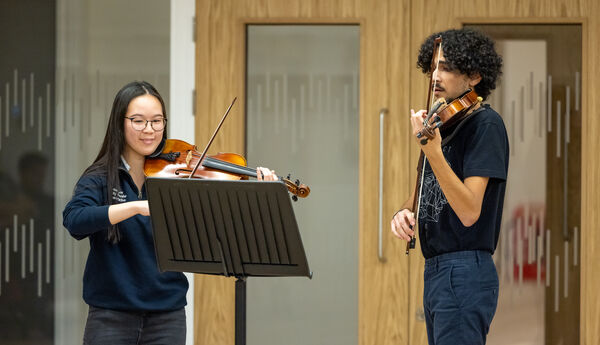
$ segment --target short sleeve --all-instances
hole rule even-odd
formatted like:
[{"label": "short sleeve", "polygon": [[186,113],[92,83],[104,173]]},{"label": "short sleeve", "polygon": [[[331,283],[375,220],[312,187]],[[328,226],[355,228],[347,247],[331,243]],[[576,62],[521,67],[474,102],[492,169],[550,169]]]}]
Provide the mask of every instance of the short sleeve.
[{"label": "short sleeve", "polygon": [[468,146],[465,149],[463,165],[463,172],[464,178],[475,176],[494,178],[506,180],[507,176],[508,162],[508,140],[505,128],[501,120],[498,115],[498,121],[487,121],[476,124],[475,130],[470,139],[466,141]]}]

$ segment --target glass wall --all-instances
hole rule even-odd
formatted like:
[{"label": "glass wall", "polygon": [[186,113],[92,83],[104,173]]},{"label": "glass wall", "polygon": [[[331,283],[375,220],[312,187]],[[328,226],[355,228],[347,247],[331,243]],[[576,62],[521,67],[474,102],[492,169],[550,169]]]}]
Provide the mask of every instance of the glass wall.
[{"label": "glass wall", "polygon": [[75,241],[62,226],[62,209],[71,196],[75,182],[96,156],[103,138],[113,98],[120,87],[132,80],[146,80],[154,84],[169,104],[170,2],[159,0],[116,1],[44,0],[27,1],[7,0],[0,3],[0,40],[2,47],[0,58],[0,277],[0,330],[3,344],[81,344],[87,308],[82,299],[82,273],[88,253],[88,240]]},{"label": "glass wall", "polygon": [[30,2],[7,0],[0,5],[0,32],[2,51],[0,55],[0,303],[0,324],[2,344],[52,344],[54,333],[55,278],[54,273],[54,209],[55,145],[54,141],[55,51],[55,1],[35,1],[33,7]]},{"label": "glass wall", "polygon": [[289,344],[338,345],[357,344],[358,340],[358,127],[359,26],[346,25],[250,25],[247,30],[247,154],[249,165],[267,166],[283,177],[290,173],[292,181],[299,179],[311,188],[311,195],[293,204],[310,269],[315,273],[312,280],[305,278],[249,278],[248,283],[247,303],[248,317],[247,326],[248,344]]}]

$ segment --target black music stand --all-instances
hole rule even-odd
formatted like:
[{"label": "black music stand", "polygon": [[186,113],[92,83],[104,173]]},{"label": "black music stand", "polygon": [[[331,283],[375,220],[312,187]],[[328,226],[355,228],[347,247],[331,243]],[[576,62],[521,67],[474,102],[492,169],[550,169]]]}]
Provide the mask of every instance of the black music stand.
[{"label": "black music stand", "polygon": [[179,179],[150,177],[145,180],[154,235],[155,250],[160,271],[173,271],[230,276],[236,278],[235,289],[235,345],[243,345],[246,341],[246,278],[250,276],[302,276],[311,277],[299,230],[285,185],[280,182],[234,181],[191,179]]}]

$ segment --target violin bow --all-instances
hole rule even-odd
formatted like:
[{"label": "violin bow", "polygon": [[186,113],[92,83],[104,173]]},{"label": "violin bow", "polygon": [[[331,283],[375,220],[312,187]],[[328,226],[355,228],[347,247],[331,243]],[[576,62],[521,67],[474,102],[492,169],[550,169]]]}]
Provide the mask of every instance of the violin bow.
[{"label": "violin bow", "polygon": [[[439,36],[434,39],[433,55],[430,67],[431,72],[426,109],[427,115],[424,121],[424,126],[428,126],[429,120],[432,115],[439,107],[442,103],[432,106],[432,95],[437,83],[434,79],[434,74],[439,66],[440,55],[442,43],[442,37]],[[424,166],[426,161],[426,157],[421,149],[417,169],[417,181],[415,186],[415,190],[412,208],[415,216],[415,221],[417,225],[420,208],[420,202],[423,185],[424,175]],[[413,235],[406,246],[406,255],[408,255],[410,250],[415,248],[416,242],[416,236]],[[422,139],[427,141],[427,138]]]},{"label": "violin bow", "polygon": [[187,179],[191,179],[204,159],[208,150],[221,127],[224,122],[225,119],[229,113],[237,98],[236,96],[233,100],[227,109],[220,122],[211,137],[204,149],[198,161],[195,165],[191,173]]}]

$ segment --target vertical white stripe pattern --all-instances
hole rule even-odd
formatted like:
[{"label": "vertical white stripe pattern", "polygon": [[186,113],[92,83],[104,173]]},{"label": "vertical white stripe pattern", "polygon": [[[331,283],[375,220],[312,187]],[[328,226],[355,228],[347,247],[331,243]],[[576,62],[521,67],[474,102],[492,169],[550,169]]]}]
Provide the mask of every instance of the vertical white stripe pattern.
[{"label": "vertical white stripe pattern", "polygon": [[22,79],[22,91],[21,100],[22,102],[20,110],[21,119],[22,127],[22,133],[26,133],[26,117],[27,119],[26,112],[26,79]]},{"label": "vertical white stripe pattern", "polygon": [[532,264],[534,262],[535,258],[535,252],[536,238],[534,232],[533,226],[529,224],[528,228],[529,232],[528,243],[529,252],[528,253],[528,264]]},{"label": "vertical white stripe pattern", "polygon": [[280,122],[281,114],[280,101],[280,97],[279,92],[280,94],[279,85],[279,80],[275,79],[273,83],[273,90],[274,94],[273,99],[273,103],[274,125],[274,132],[279,135],[280,129]]},{"label": "vertical white stripe pattern", "polygon": [[516,149],[515,135],[516,119],[516,113],[515,115],[516,109],[516,105],[515,100],[511,101],[511,112],[510,133],[510,142],[512,143],[511,154],[512,155],[514,156]]},{"label": "vertical white stripe pattern", "polygon": [[43,119],[42,112],[42,97],[38,97],[38,150],[41,151],[42,149],[42,130],[43,124],[42,117]]},{"label": "vertical white stripe pattern", "polygon": [[51,105],[51,99],[50,95],[51,95],[50,85],[49,82],[46,86],[46,137],[49,138],[50,136],[50,121],[51,113],[50,109]]},{"label": "vertical white stripe pattern", "polygon": [[509,244],[508,248],[509,254],[509,261],[508,270],[510,285],[514,285],[514,270],[516,259],[515,260],[514,246],[512,245],[514,242],[515,233],[515,229],[511,228],[509,232]]},{"label": "vertical white stripe pattern", "polygon": [[45,269],[46,275],[46,283],[50,284],[50,260],[51,244],[50,233],[50,229],[46,229],[46,265]]},{"label": "vertical white stripe pattern", "polygon": [[538,111],[539,119],[539,123],[538,136],[541,138],[543,134],[544,124],[544,117],[545,119],[543,105],[544,107],[544,99],[543,97],[544,93],[543,86],[543,82],[539,82],[539,107]]},{"label": "vertical white stripe pattern", "polygon": [[558,255],[556,255],[555,258],[555,278],[554,293],[555,291],[554,298],[554,311],[557,312],[559,311],[559,291],[560,289],[559,280],[560,260]]},{"label": "vertical white stripe pattern", "polygon": [[352,79],[353,88],[352,92],[353,92],[352,96],[353,102],[353,109],[358,109],[358,101],[359,97],[358,92],[358,74],[359,73],[355,72],[353,74],[353,81]]},{"label": "vertical white stripe pattern", "polygon": [[317,78],[317,101],[315,106],[318,114],[319,116],[319,120],[322,120],[322,118],[324,111],[322,108],[322,104],[323,104],[322,100],[323,92],[322,80],[319,78]]},{"label": "vertical white stripe pattern", "polygon": [[568,298],[568,286],[569,280],[568,282],[569,262],[569,243],[568,241],[564,241],[564,275],[563,279],[564,283],[564,298]]},{"label": "vertical white stripe pattern", "polygon": [[550,74],[547,79],[547,113],[547,128],[548,132],[552,132],[552,77]]},{"label": "vertical white stripe pattern", "polygon": [[71,96],[70,100],[71,110],[71,126],[74,127],[75,125],[75,112],[76,96],[75,92],[76,88],[75,87],[76,83],[75,76],[73,73],[71,76],[71,91],[70,96]]},{"label": "vertical white stripe pattern", "polygon": [[283,83],[282,90],[282,103],[281,110],[283,117],[283,124],[282,128],[288,128],[289,124],[289,114],[288,110],[287,93],[288,84],[287,77],[287,73],[283,73],[282,79],[283,77],[282,85]]},{"label": "vertical white stripe pattern", "polygon": [[13,106],[17,106],[18,102],[18,71],[16,68],[13,72],[13,93],[14,91],[13,98]]},{"label": "vertical white stripe pattern", "polygon": [[573,262],[574,266],[578,266],[578,227],[574,227],[573,244]]},{"label": "vertical white stripe pattern", "polygon": [[349,139],[348,138],[350,134],[350,116],[349,105],[350,93],[349,95],[350,88],[348,84],[344,84],[344,89],[343,112],[342,114],[344,126],[343,127],[343,137],[345,141]]},{"label": "vertical white stripe pattern", "polygon": [[524,141],[525,123],[525,88],[526,87],[522,86],[520,92],[520,115],[519,113],[520,121],[520,132],[519,130],[520,136],[520,141],[522,142]]},{"label": "vertical white stripe pattern", "polygon": [[270,92],[271,91],[270,84],[270,74],[271,73],[267,72],[265,77],[266,81],[265,90],[265,108],[269,108],[271,107],[271,103]]},{"label": "vertical white stripe pattern", "polygon": [[41,257],[42,247],[41,243],[37,243],[37,267],[38,265],[37,277],[38,297],[42,297],[42,266]]},{"label": "vertical white stripe pattern", "polygon": [[9,83],[6,83],[5,102],[5,125],[6,123],[5,129],[5,133],[6,137],[8,137],[10,133],[9,128],[10,130],[10,121],[9,123],[10,116],[9,118],[10,112],[10,88]]},{"label": "vertical white stripe pattern", "polygon": [[61,93],[62,91],[62,100],[61,109],[57,111],[57,117],[62,116],[63,132],[66,132],[67,114],[67,78],[65,78],[64,80],[63,78],[62,88]]},{"label": "vertical white stripe pattern", "polygon": [[543,250],[543,238],[541,235],[537,235],[537,243],[536,264],[536,285],[540,287],[541,281],[541,262]]},{"label": "vertical white stripe pattern", "polygon": [[10,232],[9,228],[6,228],[5,235],[5,282],[9,282],[9,262],[10,242]]},{"label": "vertical white stripe pattern", "polygon": [[256,107],[256,112],[257,110],[256,116],[257,122],[256,126],[257,130],[257,134],[256,134],[258,139],[262,138],[262,127],[263,129],[262,120],[263,105],[262,102],[262,85],[258,84],[260,85],[257,85],[257,89],[256,94],[257,92]]},{"label": "vertical white stripe pattern", "polygon": [[299,137],[300,141],[303,141],[305,137],[305,113],[306,91],[306,85],[301,83],[300,87],[300,91],[299,122]]},{"label": "vertical white stripe pattern", "polygon": [[566,89],[565,114],[565,129],[564,127],[565,132],[564,137],[565,135],[565,142],[568,143],[570,142],[570,87],[566,85]]},{"label": "vertical white stripe pattern", "polygon": [[13,252],[17,252],[17,240],[18,222],[18,216],[19,215],[15,214],[13,216]]},{"label": "vertical white stripe pattern", "polygon": [[533,109],[534,91],[534,81],[533,83],[534,77],[534,72],[532,71],[530,71],[529,84],[529,110],[531,110]]},{"label": "vertical white stripe pattern", "polygon": [[518,281],[519,287],[522,286],[523,280],[523,240],[521,236],[518,236],[517,241],[517,252],[518,270],[519,268],[518,277]]},{"label": "vertical white stripe pattern", "polygon": [[30,117],[30,124],[29,122],[30,127],[34,127],[34,117],[35,113],[34,109],[34,74],[30,72],[30,80],[29,84],[30,88],[30,105],[29,109]]},{"label": "vertical white stripe pattern", "polygon": [[33,258],[34,248],[34,220],[30,218],[30,235],[29,244],[30,260],[29,271],[33,273],[34,267],[34,262]]},{"label": "vertical white stripe pattern", "polygon": [[26,226],[24,223],[21,228],[21,278],[25,279],[26,269]]},{"label": "vertical white stripe pattern", "polygon": [[[291,119],[290,123],[292,128],[298,128],[297,121],[296,103],[296,99],[295,98],[291,98]],[[292,153],[297,153],[298,149],[298,145],[297,132],[296,130],[292,130],[290,135],[291,149]]]},{"label": "vertical white stripe pattern", "polygon": [[312,109],[314,106],[314,99],[313,95],[314,75],[313,73],[309,73],[308,76],[308,105],[309,109]]},{"label": "vertical white stripe pattern", "polygon": [[556,154],[557,158],[561,158],[561,102],[559,99],[556,103]]},{"label": "vertical white stripe pattern", "polygon": [[575,111],[579,111],[580,109],[580,72],[576,71],[578,72],[575,72]]},{"label": "vertical white stripe pattern", "polygon": [[551,274],[550,267],[550,263],[551,259],[550,254],[550,229],[546,229],[546,253],[545,257],[546,265],[546,287],[550,287],[550,272]]}]

